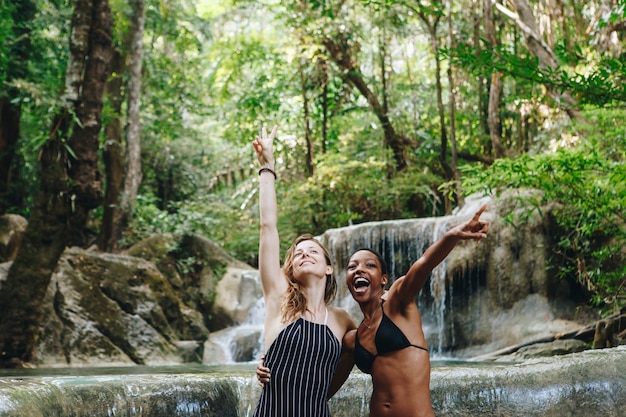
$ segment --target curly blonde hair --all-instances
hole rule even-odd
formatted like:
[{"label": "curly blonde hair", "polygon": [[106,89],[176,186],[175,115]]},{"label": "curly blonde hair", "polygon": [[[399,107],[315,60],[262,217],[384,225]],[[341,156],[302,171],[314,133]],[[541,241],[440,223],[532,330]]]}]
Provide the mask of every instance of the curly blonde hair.
[{"label": "curly blonde hair", "polygon": [[[301,289],[301,285],[295,278],[293,274],[293,263],[295,248],[301,242],[310,240],[316,243],[322,249],[327,265],[332,265],[329,252],[325,246],[310,234],[305,234],[296,238],[287,252],[285,258],[282,270],[288,282],[288,287],[281,306],[281,319],[284,324],[294,320],[307,309],[307,300],[305,295]],[[333,273],[326,276],[324,300],[327,306],[334,300],[337,290],[337,283]]]}]

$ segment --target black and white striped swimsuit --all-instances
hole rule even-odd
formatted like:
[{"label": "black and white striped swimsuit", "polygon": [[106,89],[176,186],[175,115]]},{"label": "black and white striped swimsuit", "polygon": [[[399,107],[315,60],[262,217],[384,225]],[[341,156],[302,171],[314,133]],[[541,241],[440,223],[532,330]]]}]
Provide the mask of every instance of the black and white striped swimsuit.
[{"label": "black and white striped swimsuit", "polygon": [[339,359],[341,347],[339,342],[327,325],[328,310],[323,324],[318,324],[299,318],[281,331],[268,350],[265,356],[265,365],[271,370],[271,377],[264,387],[253,417],[330,417],[327,396],[328,390]]}]

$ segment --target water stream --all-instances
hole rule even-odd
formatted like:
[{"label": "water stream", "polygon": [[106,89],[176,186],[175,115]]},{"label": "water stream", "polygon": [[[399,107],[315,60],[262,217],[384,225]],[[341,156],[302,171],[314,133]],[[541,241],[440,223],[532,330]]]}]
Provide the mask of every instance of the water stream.
[{"label": "water stream", "polygon": [[[0,417],[250,417],[260,392],[254,376],[254,364],[203,366],[48,369],[12,371],[0,371]],[[432,402],[438,417],[476,416],[489,417],[588,417],[592,416],[619,417],[626,415],[626,345],[619,348],[585,352],[522,363],[498,363],[434,362],[431,381]],[[371,384],[369,376],[354,370],[344,386],[330,402],[333,417],[367,417]]]}]

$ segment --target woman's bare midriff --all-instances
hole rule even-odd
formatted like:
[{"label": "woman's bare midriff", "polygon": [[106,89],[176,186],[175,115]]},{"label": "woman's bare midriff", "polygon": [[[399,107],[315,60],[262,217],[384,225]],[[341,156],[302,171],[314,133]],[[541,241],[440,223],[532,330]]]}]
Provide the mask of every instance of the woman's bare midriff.
[{"label": "woman's bare midriff", "polygon": [[430,363],[428,352],[412,347],[407,348],[385,355],[380,355],[375,359],[372,370],[373,393],[370,404],[370,417],[434,417],[434,413],[431,405],[429,383],[430,377]]}]

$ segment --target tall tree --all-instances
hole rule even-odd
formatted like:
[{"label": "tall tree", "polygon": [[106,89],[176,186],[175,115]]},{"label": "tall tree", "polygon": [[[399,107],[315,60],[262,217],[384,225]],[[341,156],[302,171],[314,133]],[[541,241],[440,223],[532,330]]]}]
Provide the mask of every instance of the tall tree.
[{"label": "tall tree", "polygon": [[[123,232],[131,221],[136,199],[142,180],[141,155],[141,124],[139,114],[141,95],[143,52],[143,41],[145,22],[145,0],[133,0],[129,3],[133,11],[127,39],[128,45],[120,45],[121,50],[129,50],[128,56],[117,50],[113,62],[113,77],[109,81],[107,90],[112,104],[114,116],[106,129],[107,137],[104,155],[107,184],[102,225],[98,245],[101,250],[116,251]],[[124,135],[121,129],[122,124],[121,120],[123,85],[122,78],[127,67],[128,71],[127,100],[127,122]],[[126,147],[122,144],[125,135]]]},{"label": "tall tree", "polygon": [[410,143],[409,139],[403,135],[397,132],[391,121],[389,114],[385,111],[385,107],[380,101],[378,97],[365,80],[361,71],[358,63],[352,54],[349,43],[343,34],[337,34],[335,39],[328,37],[322,42],[333,60],[343,72],[344,79],[361,93],[366,99],[375,115],[381,123],[384,133],[385,145],[392,150],[395,161],[395,167],[399,172],[407,167],[407,161],[406,150]]},{"label": "tall tree", "polygon": [[[494,158],[500,158],[506,154],[502,142],[501,131],[500,108],[502,96],[502,75],[499,70],[494,70],[491,75],[491,81],[489,85],[488,119],[488,124],[489,134],[491,139],[492,151]],[[498,48],[498,43],[495,28],[492,0],[484,0],[483,5],[485,36],[492,48]]]},{"label": "tall tree", "polygon": [[143,55],[143,41],[145,21],[145,7],[144,0],[131,0],[134,12],[131,27],[131,44],[129,68],[128,111],[128,123],[126,127],[127,153],[127,161],[122,202],[123,218],[122,227],[126,227],[132,217],[139,188],[142,180],[140,135],[141,131],[139,112],[141,100],[142,69]]},{"label": "tall tree", "polygon": [[[463,206],[464,202],[464,198],[461,187],[460,180],[460,173],[458,169],[458,158],[456,132],[456,97],[455,82],[452,63],[449,62],[447,72],[448,77],[449,97],[450,134],[451,154],[451,168],[454,173],[454,180],[456,192],[456,201],[458,206]],[[455,37],[452,19],[452,0],[446,0],[447,10],[448,36],[448,47],[453,50],[455,46]]]},{"label": "tall tree", "polygon": [[[513,0],[517,13],[512,12],[496,2],[496,0],[492,1],[497,9],[514,20],[523,33],[525,38],[527,47],[532,54],[536,56],[541,67],[548,68],[555,70],[560,65],[556,54],[543,38],[538,28],[535,16],[527,0]],[[572,118],[577,117],[578,113],[577,108],[577,101],[570,92],[550,90],[549,93],[555,100],[567,113]]]},{"label": "tall tree", "polygon": [[314,172],[313,151],[313,147],[311,129],[310,112],[310,108],[308,94],[307,80],[305,74],[305,59],[301,56],[298,60],[298,70],[302,95],[303,105],[303,124],[306,147],[306,153],[305,158],[306,164],[306,171],[308,176],[312,176]]},{"label": "tall tree", "polygon": [[[440,137],[439,160],[445,176],[446,181],[453,181],[455,177],[454,167],[448,162],[448,130],[446,125],[445,110],[443,99],[443,92],[441,63],[439,57],[439,53],[440,47],[439,43],[438,26],[443,15],[441,8],[442,4],[434,4],[431,8],[418,2],[416,7],[406,6],[415,12],[427,29],[429,35],[431,48],[435,62],[435,74],[436,98],[440,128]],[[449,196],[445,194],[444,199],[445,210],[447,214],[452,211],[452,205]]]},{"label": "tall tree", "polygon": [[122,122],[122,107],[124,100],[124,76],[126,65],[126,56],[118,48],[114,48],[111,64],[111,75],[106,85],[106,92],[111,108],[111,114],[109,120],[104,129],[105,133],[105,140],[103,152],[103,160],[105,172],[106,186],[103,208],[103,214],[98,241],[98,248],[103,251],[114,252],[117,248],[122,233],[121,226],[121,209],[120,204],[124,182],[125,162],[125,155]]},{"label": "tall tree", "polygon": [[36,348],[42,313],[41,305],[53,271],[66,246],[80,238],[89,211],[101,202],[101,176],[97,166],[98,136],[101,125],[102,97],[111,55],[111,15],[108,0],[76,0],[72,20],[72,33],[70,39],[70,59],[66,74],[66,90],[62,98],[63,107],[53,121],[50,137],[42,149],[40,166],[41,176],[39,188],[22,244],[0,291],[0,303],[3,307],[3,316],[0,322],[0,367],[19,367],[36,362]]}]

